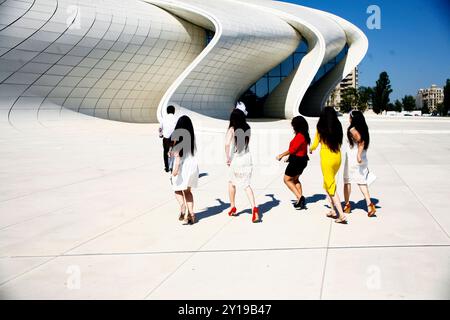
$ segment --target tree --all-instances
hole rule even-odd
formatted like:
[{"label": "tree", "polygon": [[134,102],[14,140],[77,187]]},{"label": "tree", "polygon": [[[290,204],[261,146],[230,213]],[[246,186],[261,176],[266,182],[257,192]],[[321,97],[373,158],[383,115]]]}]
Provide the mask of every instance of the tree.
[{"label": "tree", "polygon": [[402,103],[405,111],[412,111],[414,110],[416,106],[415,102],[415,98],[414,97],[410,95],[406,95],[402,100]]},{"label": "tree", "polygon": [[398,112],[402,112],[403,110],[403,106],[402,102],[397,99],[394,104],[394,111]]},{"label": "tree", "polygon": [[435,114],[442,116],[446,116],[444,103],[441,103],[437,104],[436,109],[436,113],[435,111],[433,115],[437,115]]},{"label": "tree", "polygon": [[373,105],[373,111],[378,114],[382,113],[383,111],[387,109],[387,106],[390,101],[390,95],[393,91],[390,84],[390,80],[387,72],[382,72],[379,77],[379,79],[376,83],[376,85],[373,89],[372,101]]},{"label": "tree", "polygon": [[430,109],[428,105],[428,102],[427,101],[423,101],[423,105],[421,110],[422,114],[428,114],[430,113]]},{"label": "tree", "polygon": [[388,103],[387,108],[386,106],[386,111],[394,111],[395,107],[396,106],[392,103]]},{"label": "tree", "polygon": [[450,109],[450,79],[448,79],[446,80],[446,84],[444,87],[444,94],[443,111],[443,115],[446,116],[447,116]]},{"label": "tree", "polygon": [[343,90],[341,98],[340,107],[340,111],[344,113],[347,113],[358,106],[358,92],[355,88],[351,87],[350,87]]},{"label": "tree", "polygon": [[371,103],[373,93],[373,89],[369,87],[360,87],[358,90],[358,110],[362,112],[364,112],[368,109],[369,105],[370,101]]}]

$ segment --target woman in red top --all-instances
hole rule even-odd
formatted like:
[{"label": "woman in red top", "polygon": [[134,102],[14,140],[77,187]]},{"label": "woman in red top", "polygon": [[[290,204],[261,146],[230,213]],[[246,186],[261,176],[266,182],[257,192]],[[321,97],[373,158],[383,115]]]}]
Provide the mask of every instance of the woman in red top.
[{"label": "woman in red top", "polygon": [[299,180],[299,177],[307,166],[309,160],[308,153],[308,146],[311,142],[308,123],[302,116],[296,116],[291,123],[295,133],[295,138],[290,142],[289,150],[277,156],[277,160],[281,161],[284,157],[289,156],[288,161],[289,163],[285,172],[284,181],[288,188],[293,192],[297,199],[297,203],[293,206],[298,210],[306,209],[306,200],[303,195],[302,186]]}]

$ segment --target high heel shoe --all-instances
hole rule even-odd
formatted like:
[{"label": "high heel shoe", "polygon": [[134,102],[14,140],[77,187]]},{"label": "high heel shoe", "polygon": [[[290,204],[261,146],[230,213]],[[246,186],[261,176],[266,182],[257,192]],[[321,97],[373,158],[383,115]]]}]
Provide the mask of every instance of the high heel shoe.
[{"label": "high heel shoe", "polygon": [[376,213],[376,208],[375,204],[371,203],[370,203],[368,207],[368,217],[374,217]]},{"label": "high heel shoe", "polygon": [[192,225],[196,223],[196,218],[194,214],[190,215],[192,214],[189,214],[188,219],[190,225]]},{"label": "high heel shoe", "polygon": [[185,217],[185,219],[183,221],[183,225],[192,225],[196,223],[196,219],[195,215],[192,215],[188,213]]},{"label": "high heel shoe", "polygon": [[182,221],[182,225],[189,225],[190,223],[190,218],[189,214],[187,214]]},{"label": "high heel shoe", "polygon": [[236,216],[237,211],[236,207],[234,207],[229,211],[228,215],[231,216]]},{"label": "high heel shoe", "polygon": [[298,201],[295,205],[294,203],[294,208],[298,210],[305,210],[306,208],[306,199],[303,195]]},{"label": "high heel shoe", "polygon": [[337,219],[338,217],[338,216],[334,211],[330,210],[326,215],[328,218]]},{"label": "high heel shoe", "polygon": [[252,221],[253,223],[257,223],[260,222],[259,211],[260,210],[256,207],[253,208]]},{"label": "high heel shoe", "polygon": [[347,204],[346,202],[344,209],[343,208],[344,213],[349,214],[350,214],[352,209],[351,206],[350,202],[348,202]]},{"label": "high heel shoe", "polygon": [[343,216],[339,216],[335,221],[335,223],[342,224],[346,224],[348,223],[347,218],[344,214]]}]

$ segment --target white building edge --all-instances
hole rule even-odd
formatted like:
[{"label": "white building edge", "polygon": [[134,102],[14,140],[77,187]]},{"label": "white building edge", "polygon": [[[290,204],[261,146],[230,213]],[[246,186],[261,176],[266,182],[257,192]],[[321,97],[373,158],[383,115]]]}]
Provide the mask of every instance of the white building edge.
[{"label": "white building edge", "polygon": [[[0,125],[25,119],[30,120],[55,119],[73,111],[96,117],[120,121],[145,123],[159,121],[168,104],[176,104],[199,115],[225,120],[238,99],[255,82],[291,55],[304,40],[308,43],[308,51],[298,64],[267,97],[264,107],[264,115],[269,117],[290,118],[299,114],[317,117],[334,87],[361,62],[368,49],[368,39],[357,27],[337,16],[321,11],[283,2],[264,0],[179,0],[10,0],[0,3]],[[320,69],[334,60],[336,65],[317,79]],[[334,59],[344,51],[346,53],[339,62]],[[208,43],[206,29],[213,36]]]}]

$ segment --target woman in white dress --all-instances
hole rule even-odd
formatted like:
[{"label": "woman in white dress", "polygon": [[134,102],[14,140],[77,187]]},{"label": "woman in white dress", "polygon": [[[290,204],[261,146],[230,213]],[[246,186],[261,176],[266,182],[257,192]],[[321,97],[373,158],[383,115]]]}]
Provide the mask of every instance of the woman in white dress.
[{"label": "woman in white dress", "polygon": [[230,124],[226,136],[225,151],[229,168],[229,192],[231,209],[228,214],[231,216],[236,216],[237,212],[235,204],[236,186],[243,188],[245,191],[253,209],[252,214],[252,222],[255,223],[260,222],[259,210],[256,204],[253,191],[250,184],[253,166],[252,165],[252,159],[249,148],[249,143],[251,135],[251,131],[250,127],[246,121],[245,113],[239,109],[234,109],[230,116]]},{"label": "woman in white dress", "polygon": [[375,216],[376,210],[375,205],[372,203],[368,187],[369,170],[368,167],[367,151],[370,143],[370,137],[368,127],[362,112],[354,110],[350,114],[350,125],[347,132],[347,146],[345,154],[344,167],[344,190],[345,202],[344,213],[351,213],[352,208],[350,204],[351,184],[357,184],[363,194],[367,204],[368,212],[368,216],[371,217]]},{"label": "woman in white dress", "polygon": [[[194,130],[191,119],[187,116],[181,116],[176,125],[174,133],[172,135],[172,139],[175,143],[173,148],[174,164],[171,179],[172,185],[176,198],[180,205],[180,212],[179,220],[184,222],[182,224],[194,224],[196,221],[194,211],[194,201],[191,189],[196,188],[198,183],[199,171],[197,159],[195,155],[196,151]],[[186,208],[187,207],[188,213],[186,216]]]}]

